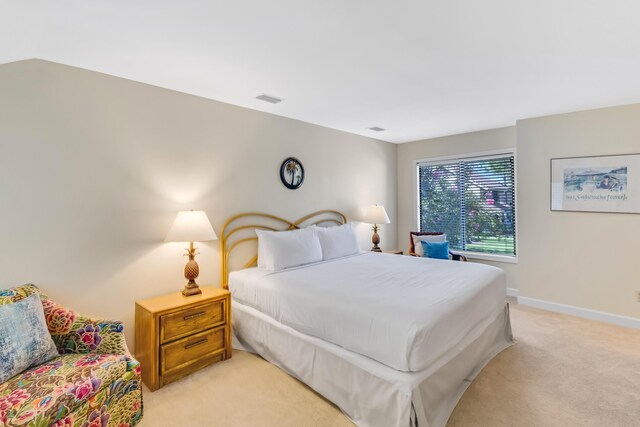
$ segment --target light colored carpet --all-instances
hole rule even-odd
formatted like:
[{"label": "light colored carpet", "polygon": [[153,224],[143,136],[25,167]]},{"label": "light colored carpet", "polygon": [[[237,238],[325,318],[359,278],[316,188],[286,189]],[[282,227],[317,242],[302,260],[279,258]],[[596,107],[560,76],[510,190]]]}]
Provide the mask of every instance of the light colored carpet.
[{"label": "light colored carpet", "polygon": [[[511,304],[512,326],[517,343],[490,362],[470,386],[452,414],[447,426],[640,426],[640,331],[610,325]],[[337,408],[307,387],[259,357],[237,350],[231,360],[212,366],[154,393],[144,393],[145,415],[140,427],[184,426],[201,427],[275,427],[354,426]]]}]

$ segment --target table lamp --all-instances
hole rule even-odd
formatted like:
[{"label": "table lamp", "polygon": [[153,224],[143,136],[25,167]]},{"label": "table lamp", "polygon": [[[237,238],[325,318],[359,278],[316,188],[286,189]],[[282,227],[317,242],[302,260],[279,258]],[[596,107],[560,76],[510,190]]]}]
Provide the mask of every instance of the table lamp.
[{"label": "table lamp", "polygon": [[371,205],[367,210],[364,215],[363,222],[373,224],[373,233],[372,240],[373,246],[371,251],[380,252],[382,251],[378,245],[380,242],[380,238],[377,232],[378,230],[378,224],[386,224],[391,223],[384,207],[380,205]]},{"label": "table lamp", "polygon": [[189,247],[184,254],[190,258],[184,268],[184,275],[188,282],[181,293],[185,296],[189,296],[201,294],[201,290],[195,281],[199,274],[199,267],[194,258],[198,254],[192,243],[217,240],[217,236],[205,212],[203,211],[180,211],[177,215],[171,228],[164,242],[189,242]]}]

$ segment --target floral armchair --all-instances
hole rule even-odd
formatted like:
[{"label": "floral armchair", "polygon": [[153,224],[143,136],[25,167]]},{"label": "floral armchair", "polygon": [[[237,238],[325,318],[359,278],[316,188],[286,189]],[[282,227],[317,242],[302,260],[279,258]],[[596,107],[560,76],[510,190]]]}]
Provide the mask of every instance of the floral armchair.
[{"label": "floral armchair", "polygon": [[0,305],[13,303],[35,293],[39,294],[43,305],[47,324],[60,356],[38,366],[33,367],[0,384],[0,427],[20,426],[35,427],[133,427],[142,419],[142,395],[139,363],[129,353],[124,336],[122,322],[85,317],[63,307],[51,300],[34,285],[25,285],[0,292]]}]

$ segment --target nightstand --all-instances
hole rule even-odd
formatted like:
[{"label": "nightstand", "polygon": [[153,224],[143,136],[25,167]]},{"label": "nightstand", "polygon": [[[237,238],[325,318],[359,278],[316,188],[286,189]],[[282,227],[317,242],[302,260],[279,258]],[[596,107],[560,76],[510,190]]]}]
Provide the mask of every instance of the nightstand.
[{"label": "nightstand", "polygon": [[185,297],[179,292],[136,302],[135,321],[135,357],[141,364],[143,381],[152,392],[169,383],[179,379],[208,365],[227,359],[231,357],[231,303],[229,291],[209,286],[204,286],[200,295]]},{"label": "nightstand", "polygon": [[386,250],[381,252],[391,254],[403,255],[403,251],[401,250]]}]

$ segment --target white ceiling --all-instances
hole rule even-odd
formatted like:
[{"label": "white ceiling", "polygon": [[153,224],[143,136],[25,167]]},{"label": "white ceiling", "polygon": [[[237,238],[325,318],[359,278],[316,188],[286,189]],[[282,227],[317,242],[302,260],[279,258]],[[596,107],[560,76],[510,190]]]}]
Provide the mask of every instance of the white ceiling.
[{"label": "white ceiling", "polygon": [[[417,0],[240,0],[226,1],[204,0],[0,0],[0,63],[35,57],[93,70],[388,141],[401,142],[515,124],[516,119],[640,101],[640,2],[633,0]],[[287,99],[276,106],[253,99],[262,92]],[[365,128],[379,126],[389,130],[377,133]]]}]

